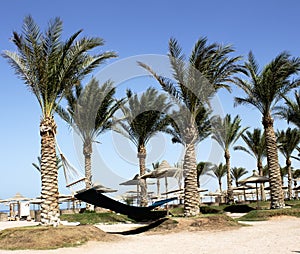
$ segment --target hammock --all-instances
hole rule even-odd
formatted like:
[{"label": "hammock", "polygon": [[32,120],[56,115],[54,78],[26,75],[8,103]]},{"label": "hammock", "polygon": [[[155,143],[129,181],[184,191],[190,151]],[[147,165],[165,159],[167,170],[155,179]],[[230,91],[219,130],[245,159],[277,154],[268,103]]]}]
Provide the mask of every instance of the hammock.
[{"label": "hammock", "polygon": [[127,205],[110,198],[102,194],[101,191],[98,191],[93,188],[89,189],[78,192],[75,196],[78,199],[93,205],[111,210],[117,213],[123,214],[128,216],[128,217],[137,221],[142,221],[161,218],[166,216],[167,211],[150,211],[155,208],[162,205],[174,200],[178,198],[171,198],[163,200],[158,201],[147,207],[139,207]]},{"label": "hammock", "polygon": [[101,193],[117,191],[105,187],[99,184],[89,189],[86,189],[86,185],[85,183],[86,179],[82,172],[78,171],[66,158],[63,154],[58,145],[57,147],[61,157],[64,174],[66,181],[66,187],[70,188],[75,194],[74,195],[77,199],[93,205],[111,210],[121,214],[127,215],[128,217],[137,221],[156,219],[166,216],[167,211],[150,211],[155,208],[162,205],[174,200],[178,198],[171,198],[154,202],[153,204],[147,207],[139,207],[127,205],[110,198]]},{"label": "hammock", "polygon": [[64,175],[66,182],[66,187],[70,189],[73,193],[84,189],[86,188],[86,178],[83,172],[80,171],[75,168],[67,159],[63,154],[57,142],[56,141],[56,145],[60,155],[63,169]]}]

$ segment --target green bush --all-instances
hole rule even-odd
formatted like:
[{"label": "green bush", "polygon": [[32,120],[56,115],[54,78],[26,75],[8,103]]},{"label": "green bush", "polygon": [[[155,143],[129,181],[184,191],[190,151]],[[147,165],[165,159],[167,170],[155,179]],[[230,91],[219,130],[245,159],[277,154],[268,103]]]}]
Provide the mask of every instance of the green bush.
[{"label": "green bush", "polygon": [[251,207],[250,207],[247,205],[231,205],[224,208],[225,213],[226,212],[237,213],[247,213],[255,209]]},{"label": "green bush", "polygon": [[209,206],[203,206],[201,207],[200,208],[200,212],[203,214],[217,214],[222,213],[222,210],[219,210]]}]

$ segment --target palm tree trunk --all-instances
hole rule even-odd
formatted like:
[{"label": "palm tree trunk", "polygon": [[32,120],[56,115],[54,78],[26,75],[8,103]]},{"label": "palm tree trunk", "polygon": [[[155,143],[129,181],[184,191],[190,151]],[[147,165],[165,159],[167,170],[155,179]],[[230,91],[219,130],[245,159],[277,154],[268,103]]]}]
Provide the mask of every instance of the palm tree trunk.
[{"label": "palm tree trunk", "polygon": [[88,141],[86,141],[85,143],[84,141],[83,151],[85,162],[85,166],[86,188],[88,189],[92,187],[92,178],[91,161],[92,147],[92,143]]},{"label": "palm tree trunk", "polygon": [[[92,175],[91,164],[92,146],[92,142],[88,140],[86,142],[85,140],[83,147],[83,151],[85,162],[85,175],[86,181],[85,179],[86,189],[90,189],[92,186]],[[91,204],[87,203],[86,204],[86,210],[91,211],[95,210],[94,209],[94,208]]]},{"label": "palm tree trunk", "polygon": [[280,170],[278,162],[278,153],[275,133],[274,132],[273,124],[273,120],[270,114],[268,113],[263,118],[262,122],[264,127],[266,140],[267,156],[267,160],[268,164],[270,181],[271,199],[271,209],[275,209],[282,208],[285,206],[284,201],[284,197],[282,189],[281,176]]},{"label": "palm tree trunk", "polygon": [[286,165],[288,172],[288,200],[291,200],[292,198],[292,177],[291,162],[290,158],[288,157],[286,160]]},{"label": "palm tree trunk", "polygon": [[186,152],[185,152],[183,168],[186,175],[184,181],[184,214],[186,217],[195,216],[199,214],[200,212],[200,202],[199,195],[197,187],[197,178],[196,161],[195,148],[194,144],[191,143],[186,145]]},{"label": "palm tree trunk", "polygon": [[225,152],[224,156],[226,161],[227,177],[227,201],[230,205],[231,204],[234,202],[232,186],[231,170],[230,165],[230,155],[229,150],[225,150]]},{"label": "palm tree trunk", "polygon": [[56,128],[56,124],[53,117],[45,117],[40,124],[41,148],[41,197],[42,201],[41,206],[41,221],[42,225],[50,225],[57,226],[60,221],[60,213],[58,199],[59,194],[58,191],[58,172],[56,160],[56,145],[55,140]]},{"label": "palm tree trunk", "polygon": [[[140,171],[140,176],[144,175],[146,171],[146,161],[145,163],[146,155],[146,149],[144,146],[140,146],[139,148],[138,155]],[[147,188],[146,179],[140,179],[139,183],[140,185],[141,190],[140,195],[140,206],[142,206],[144,207],[148,205],[147,192]]]},{"label": "palm tree trunk", "polygon": [[219,183],[219,188],[221,194],[222,192],[222,182],[220,178]]},{"label": "palm tree trunk", "polygon": [[[263,176],[263,170],[262,163],[261,159],[258,159],[257,161],[257,165],[258,171],[260,176]],[[264,188],[264,184],[262,182],[260,185],[261,199],[262,201],[266,201],[266,197]]]}]

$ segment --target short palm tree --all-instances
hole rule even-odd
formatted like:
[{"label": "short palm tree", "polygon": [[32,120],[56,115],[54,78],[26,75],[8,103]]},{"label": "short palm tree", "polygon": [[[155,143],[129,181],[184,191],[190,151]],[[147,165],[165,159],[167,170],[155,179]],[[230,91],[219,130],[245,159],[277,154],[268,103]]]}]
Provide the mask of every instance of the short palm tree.
[{"label": "short palm tree", "polygon": [[288,199],[291,200],[292,196],[292,175],[291,158],[292,154],[296,149],[297,148],[300,141],[300,133],[298,129],[291,129],[290,127],[285,130],[279,131],[276,132],[278,146],[279,150],[285,158],[286,160],[286,168],[288,176]]},{"label": "short palm tree", "polygon": [[[149,141],[153,137],[159,132],[165,131],[169,123],[167,113],[171,105],[168,101],[166,94],[159,94],[158,91],[153,88],[148,88],[140,97],[136,94],[133,94],[131,90],[127,90],[127,97],[128,103],[120,107],[124,115],[124,120],[119,122],[115,130],[129,139],[137,148],[137,156],[139,160],[140,175],[144,175],[146,172],[146,146]],[[145,178],[140,180],[141,192],[141,206],[147,206],[148,202],[147,197],[147,187]]]},{"label": "short palm tree", "polygon": [[53,117],[57,105],[65,95],[65,91],[81,80],[108,57],[116,55],[110,52],[94,56],[87,53],[91,50],[104,44],[102,38],[78,38],[81,33],[81,30],[72,35],[68,40],[62,42],[62,21],[58,18],[51,21],[45,33],[41,32],[39,27],[30,15],[24,18],[23,30],[21,34],[13,32],[12,42],[17,46],[17,52],[8,51],[4,51],[3,56],[8,59],[9,64],[15,69],[16,75],[22,79],[36,98],[40,106],[42,113],[40,125],[41,147],[41,179],[42,183],[41,196],[42,200],[41,209],[41,223],[44,225],[57,225],[59,221],[58,189],[57,176],[56,153],[56,147],[55,136],[57,127]]},{"label": "short palm tree", "polygon": [[[257,167],[260,176],[263,176],[263,168],[262,161],[266,156],[266,148],[265,137],[264,133],[262,133],[261,129],[256,128],[252,131],[254,132],[247,131],[241,136],[247,147],[243,146],[236,146],[235,145],[234,150],[238,150],[243,151],[249,154],[255,158],[256,159]],[[262,184],[261,183],[260,188],[262,200],[265,200],[265,196],[264,185]]]},{"label": "short palm tree", "polygon": [[286,119],[289,124],[290,122],[294,124],[299,128],[300,128],[300,93],[296,91],[295,90],[294,95],[295,99],[293,100],[289,98],[285,97],[284,98],[285,102],[285,106],[280,106],[276,107],[277,113],[276,111],[276,115],[278,115],[282,118]]},{"label": "short palm tree", "polygon": [[262,115],[262,122],[264,129],[266,141],[267,159],[270,178],[271,200],[271,208],[274,209],[284,207],[284,196],[283,194],[278,161],[278,153],[275,133],[274,131],[272,113],[277,103],[281,100],[282,96],[286,94],[299,85],[299,80],[291,80],[294,74],[298,73],[300,66],[300,58],[293,58],[286,52],[281,53],[277,56],[261,70],[259,70],[259,66],[252,52],[250,52],[248,56],[248,60],[245,64],[247,80],[240,78],[236,78],[236,84],[246,93],[246,97],[243,98],[239,97],[235,98],[235,104],[242,104],[251,105],[258,109]]},{"label": "short palm tree", "polygon": [[230,149],[237,141],[243,133],[247,128],[242,128],[240,122],[241,124],[241,119],[238,115],[233,119],[230,118],[232,117],[228,114],[222,119],[218,117],[214,119],[213,123],[212,134],[213,132],[212,138],[216,140],[219,145],[220,145],[224,152],[224,157],[226,162],[227,172],[227,196],[228,194],[227,200],[230,204],[234,201],[233,197],[232,184],[231,172],[230,159]]},{"label": "short palm tree", "polygon": [[222,194],[222,179],[227,173],[227,166],[222,163],[218,164],[220,165],[216,165],[212,167],[212,173],[208,173],[208,175],[215,177],[218,179],[219,189]]},{"label": "short palm tree", "polygon": [[233,167],[231,170],[232,177],[234,180],[237,188],[239,185],[239,179],[243,176],[249,172],[244,168],[242,167]]},{"label": "short palm tree", "polygon": [[113,119],[114,114],[119,108],[122,101],[114,99],[116,89],[109,80],[100,86],[98,81],[93,77],[90,82],[84,87],[80,84],[77,85],[71,90],[66,93],[67,108],[66,109],[60,106],[58,106],[56,111],[64,121],[65,120],[80,137],[83,143],[83,152],[85,160],[85,166],[86,188],[92,188],[92,165],[91,158],[93,150],[92,145],[100,135],[111,129],[114,122]]},{"label": "short palm tree", "polygon": [[185,216],[194,216],[200,213],[199,205],[200,200],[197,188],[196,156],[195,149],[196,145],[209,135],[210,126],[206,104],[219,88],[225,88],[230,90],[228,83],[233,81],[233,75],[242,70],[237,63],[241,57],[230,57],[230,54],[234,51],[232,47],[228,45],[224,46],[217,43],[208,44],[206,37],[201,37],[196,43],[187,63],[185,62],[186,58],[176,39],[172,38],[169,41],[169,59],[173,73],[174,80],[171,80],[158,74],[150,67],[143,63],[138,63],[144,68],[158,81],[164,91],[166,91],[177,103],[179,110],[172,113],[173,125],[172,123],[173,130],[169,133],[174,136],[173,141],[181,143],[185,147],[185,151],[183,169],[185,173],[184,188],[184,212]]}]

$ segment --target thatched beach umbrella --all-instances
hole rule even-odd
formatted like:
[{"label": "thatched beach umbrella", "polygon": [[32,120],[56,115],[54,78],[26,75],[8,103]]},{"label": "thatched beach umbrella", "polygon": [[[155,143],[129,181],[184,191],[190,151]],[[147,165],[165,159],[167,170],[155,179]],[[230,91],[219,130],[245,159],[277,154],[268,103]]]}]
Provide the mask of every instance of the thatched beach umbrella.
[{"label": "thatched beach umbrella", "polygon": [[[119,185],[128,186],[137,186],[137,202],[139,198],[139,193],[140,193],[139,189],[140,183],[140,179],[139,174],[137,174],[130,180],[128,180],[119,184]],[[155,184],[153,183],[147,183],[148,185],[151,184]]]},{"label": "thatched beach umbrella", "polygon": [[[182,169],[177,167],[171,167],[169,163],[165,160],[163,160],[160,164],[158,168],[152,171],[141,176],[142,179],[153,178],[159,179],[164,178],[165,180],[165,192],[167,197],[168,189],[168,183],[167,178],[169,177],[173,177],[179,179],[183,178],[182,177]],[[159,196],[159,185],[157,185],[157,193]]]},{"label": "thatched beach umbrella", "polygon": [[237,187],[234,187],[233,190],[233,192],[236,192],[243,191],[244,199],[244,201],[247,201],[246,194],[246,190],[252,189],[256,188],[250,185],[249,185],[244,184]]},{"label": "thatched beach umbrella", "polygon": [[257,208],[259,208],[259,204],[258,191],[258,183],[264,183],[269,181],[269,178],[267,177],[258,175],[257,171],[255,170],[253,170],[253,175],[245,179],[240,181],[240,183],[244,184],[249,183],[255,183],[256,189],[257,206]]}]

